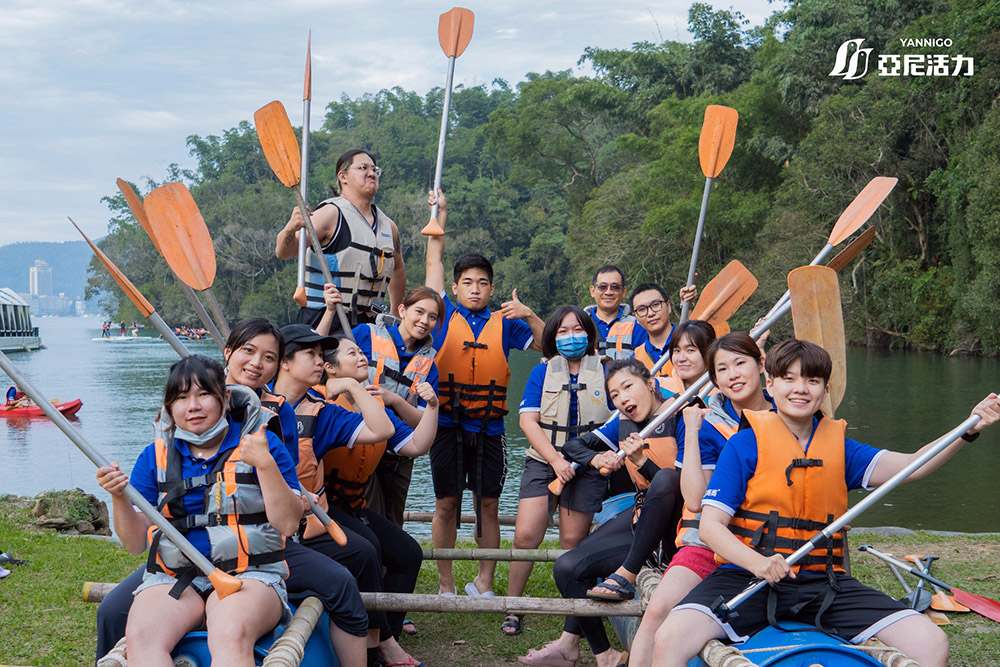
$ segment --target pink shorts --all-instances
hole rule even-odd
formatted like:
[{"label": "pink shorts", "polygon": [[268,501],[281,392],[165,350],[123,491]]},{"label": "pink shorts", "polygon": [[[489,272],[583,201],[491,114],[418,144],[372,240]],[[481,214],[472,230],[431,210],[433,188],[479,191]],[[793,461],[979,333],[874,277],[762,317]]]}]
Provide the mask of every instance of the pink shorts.
[{"label": "pink shorts", "polygon": [[678,550],[671,560],[668,569],[678,566],[684,567],[692,571],[703,579],[715,570],[718,566],[715,560],[715,554],[709,549],[697,546],[684,546]]}]

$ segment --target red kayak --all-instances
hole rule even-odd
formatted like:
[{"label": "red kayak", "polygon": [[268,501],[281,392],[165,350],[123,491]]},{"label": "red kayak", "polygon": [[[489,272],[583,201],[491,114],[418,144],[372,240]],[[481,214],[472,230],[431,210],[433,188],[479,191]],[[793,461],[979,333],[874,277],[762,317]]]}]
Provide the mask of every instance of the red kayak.
[{"label": "red kayak", "polygon": [[[25,417],[46,416],[41,408],[35,405],[27,406],[10,409],[0,406],[0,417]],[[55,408],[64,415],[73,415],[82,408],[82,402],[79,398],[73,400],[54,404]]]}]

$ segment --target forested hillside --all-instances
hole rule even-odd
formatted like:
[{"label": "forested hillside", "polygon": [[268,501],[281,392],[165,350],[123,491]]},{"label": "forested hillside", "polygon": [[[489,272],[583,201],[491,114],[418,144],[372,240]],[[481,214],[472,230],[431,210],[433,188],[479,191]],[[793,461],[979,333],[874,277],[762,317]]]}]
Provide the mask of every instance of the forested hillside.
[{"label": "forested hillside", "polygon": [[[590,274],[600,263],[618,263],[627,269],[629,285],[659,280],[674,293],[685,277],[704,184],[696,150],[705,106],[730,105],[740,112],[735,151],[713,186],[699,268],[702,283],[733,258],[745,262],[762,284],[733,325],[750,325],[784,290],[787,271],[809,260],[821,248],[838,215],[873,176],[896,176],[900,183],[872,220],[879,231],[871,248],[841,276],[848,337],[857,343],[996,353],[1000,345],[1000,105],[1000,1],[799,0],[780,5],[765,26],[749,29],[739,12],[694,3],[688,16],[693,42],[636,43],[630,50],[587,49],[580,59],[596,72],[592,78],[564,72],[529,73],[515,88],[502,81],[454,92],[443,184],[449,200],[448,255],[477,249],[495,261],[499,302],[516,286],[522,299],[544,316],[562,302],[586,302]],[[274,238],[293,206],[293,197],[270,173],[249,122],[215,135],[187,140],[197,166],[169,175],[189,184],[213,235],[220,268],[214,289],[231,318],[263,314],[283,323],[294,319],[295,262],[279,262],[273,256]],[[362,145],[374,153],[384,170],[378,203],[399,223],[411,285],[422,282],[427,189],[432,181],[443,90],[424,93],[395,89],[329,103],[322,127],[311,133],[310,203],[328,197],[336,159],[345,149]],[[102,246],[172,324],[190,320],[187,302],[119,194],[108,199],[116,215]],[[877,76],[874,61],[867,77],[851,81],[829,76],[839,45],[858,37],[876,53],[959,54],[976,59],[974,76]],[[115,319],[137,317],[98,264],[91,264],[91,287],[114,294]],[[900,38],[951,38],[951,47],[903,47]]]}]

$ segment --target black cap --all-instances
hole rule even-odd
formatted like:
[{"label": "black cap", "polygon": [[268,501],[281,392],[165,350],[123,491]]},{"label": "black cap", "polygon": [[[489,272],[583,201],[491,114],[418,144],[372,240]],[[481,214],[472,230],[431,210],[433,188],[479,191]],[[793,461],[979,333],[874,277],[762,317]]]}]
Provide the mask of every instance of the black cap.
[{"label": "black cap", "polygon": [[313,328],[305,324],[296,323],[284,326],[280,329],[285,345],[285,355],[289,356],[299,350],[319,343],[324,351],[336,350],[339,343],[337,338],[320,334]]}]

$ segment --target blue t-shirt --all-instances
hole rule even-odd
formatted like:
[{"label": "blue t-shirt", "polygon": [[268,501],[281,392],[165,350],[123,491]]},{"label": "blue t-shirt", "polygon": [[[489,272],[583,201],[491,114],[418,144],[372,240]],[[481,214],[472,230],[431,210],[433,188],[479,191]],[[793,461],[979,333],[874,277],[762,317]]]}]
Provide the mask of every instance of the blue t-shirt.
[{"label": "blue t-shirt", "polygon": [[[193,457],[186,441],[179,439],[173,440],[173,446],[182,454],[182,477],[185,479],[206,474],[213,468],[220,454],[234,448],[239,442],[240,424],[234,423],[229,419],[229,429],[217,453],[208,459],[201,459]],[[144,498],[156,507],[158,502],[155,443],[147,446],[140,454],[133,468],[129,481]],[[300,490],[296,470],[284,443],[271,432],[266,432],[269,450],[286,482],[297,494]],[[194,528],[187,532],[186,536],[194,547],[207,558],[211,556],[210,544],[206,530],[202,528]],[[184,506],[189,514],[197,514],[201,512],[204,500],[205,488],[190,489],[184,496]]]},{"label": "blue t-shirt", "polygon": [[[370,362],[372,359],[372,330],[366,323],[353,328],[356,343]],[[406,345],[403,341],[399,332],[399,324],[387,328],[395,344],[401,369],[405,369],[413,357],[413,353],[407,351]],[[438,385],[439,373],[436,363],[432,362],[426,381],[434,388],[435,395],[438,393]],[[424,409],[427,403],[422,399],[418,398],[417,408]]]},{"label": "blue t-shirt", "polygon": [[[670,348],[673,333],[675,328],[673,324],[670,324],[671,329],[663,348],[657,348],[648,337],[648,333],[643,330],[646,334],[645,347],[646,351],[655,365],[663,355],[667,353]],[[642,343],[637,344],[633,342],[633,349],[637,349]]]},{"label": "blue t-shirt", "polygon": [[[474,313],[460,304],[454,303],[442,292],[445,305],[445,317],[433,334],[435,350],[440,350],[447,335],[451,318],[454,313],[466,318],[470,328],[477,340],[492,314],[488,307]],[[505,357],[509,357],[511,347],[527,351],[534,339],[530,326],[522,320],[502,319],[502,346]],[[504,433],[503,417],[494,417],[487,422],[486,435],[499,435]],[[463,430],[475,433],[480,432],[482,420],[464,416],[461,426]],[[439,415],[439,428],[454,428],[455,424],[450,412],[441,411]]]},{"label": "blue t-shirt", "polygon": [[288,401],[282,401],[281,405],[278,411],[278,416],[281,427],[283,441],[292,460],[297,467],[299,459],[298,442],[299,438],[298,429],[298,422],[294,409]]},{"label": "blue t-shirt", "polygon": [[[715,427],[705,419],[699,431],[699,442],[703,469],[715,469],[719,454],[720,454],[727,440]],[[678,469],[682,468],[686,430],[682,414],[678,412],[675,435],[677,443],[677,460],[675,464]],[[740,417],[733,405],[731,399],[725,398],[723,404],[724,411],[739,425]],[[766,393],[765,396],[773,405],[773,400]]]},{"label": "blue t-shirt", "polygon": [[[703,504],[715,507],[732,516],[744,502],[748,483],[755,473],[758,459],[758,444],[753,429],[745,428],[729,439],[719,456],[717,464],[705,493]],[[848,490],[868,487],[869,479],[881,455],[884,451],[845,437],[845,481]],[[813,434],[819,421],[814,418]],[[808,454],[808,444],[804,453]]]},{"label": "blue t-shirt", "polygon": [[[625,310],[624,306],[619,306],[619,314],[610,322],[605,322],[598,317],[598,313],[596,308],[592,309],[588,311],[601,336],[602,340],[607,340],[611,326],[621,320],[624,315]],[[636,321],[633,328],[631,345],[633,350],[648,340],[648,334],[644,328]]]},{"label": "blue t-shirt", "polygon": [[413,429],[390,408],[386,408],[386,413],[395,428],[394,434],[387,440],[387,446],[391,451],[396,452],[413,439]]}]

